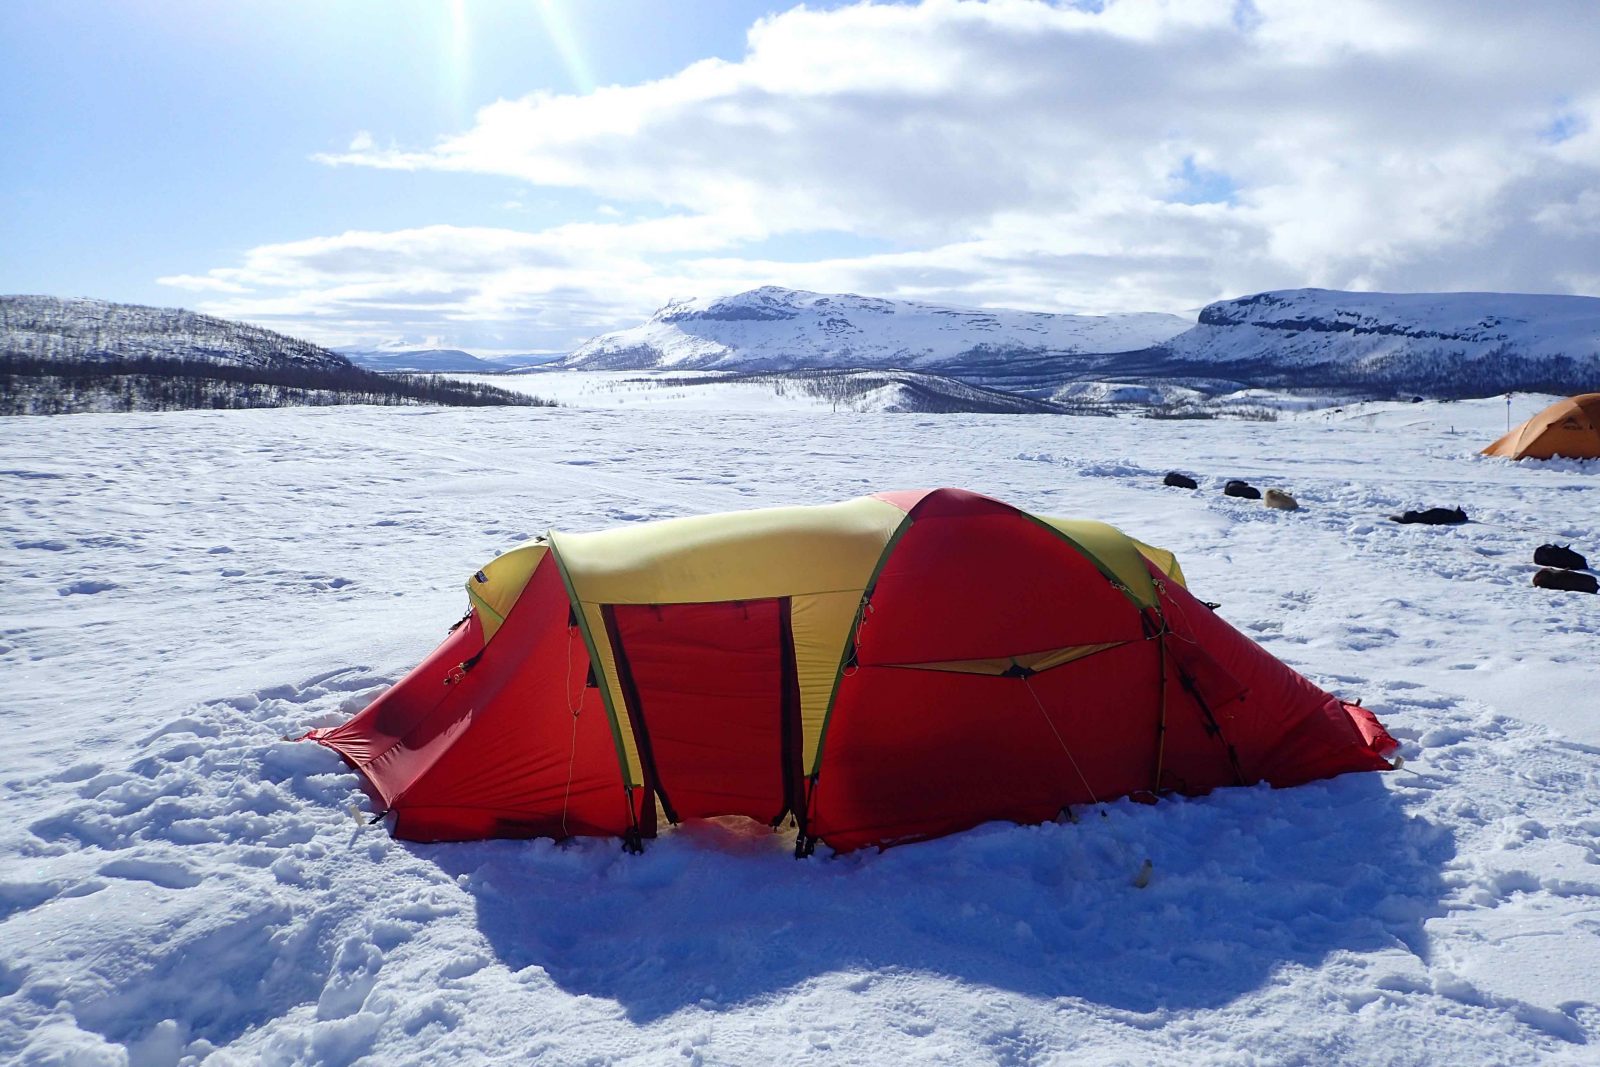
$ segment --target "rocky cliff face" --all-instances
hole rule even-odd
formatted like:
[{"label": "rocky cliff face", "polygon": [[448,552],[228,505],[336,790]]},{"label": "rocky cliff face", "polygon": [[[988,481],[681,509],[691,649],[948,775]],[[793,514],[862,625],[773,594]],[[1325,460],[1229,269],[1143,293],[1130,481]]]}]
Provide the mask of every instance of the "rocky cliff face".
[{"label": "rocky cliff face", "polygon": [[1195,327],[1129,361],[1168,373],[1215,373],[1260,384],[1386,386],[1455,395],[1483,394],[1511,389],[1571,392],[1600,383],[1600,297],[1487,293],[1391,294],[1304,289],[1268,292],[1208,305]]}]

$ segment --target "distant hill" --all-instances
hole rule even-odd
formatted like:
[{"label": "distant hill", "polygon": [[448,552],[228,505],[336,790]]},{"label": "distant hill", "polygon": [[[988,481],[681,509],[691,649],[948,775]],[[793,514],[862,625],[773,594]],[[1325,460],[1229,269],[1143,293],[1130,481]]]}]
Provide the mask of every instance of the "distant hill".
[{"label": "distant hill", "polygon": [[183,310],[44,296],[0,296],[0,414],[53,414],[78,412],[342,404],[536,405],[539,399],[488,387],[440,380],[386,376],[356,367],[342,356],[313,344],[264,329]]},{"label": "distant hill", "polygon": [[905,369],[959,375],[968,365],[1023,358],[1049,360],[1068,354],[1114,352],[1145,348],[1175,336],[1193,324],[1187,319],[1157,312],[1098,316],[958,308],[917,302],[808,292],[769,286],[718,299],[676,302],[659,309],[646,323],[601,335],[580,346],[563,364],[575,369],[699,369],[747,372],[807,369]]},{"label": "distant hill", "polygon": [[1392,294],[1303,289],[1262,293],[1208,305],[1195,323],[1178,316],[1154,313],[1093,316],[968,309],[767,287],[723,298],[670,303],[645,323],[601,335],[581,346],[563,365],[577,369],[709,369],[742,373],[838,368],[913,369],[1037,398],[1081,399],[1071,383],[1095,382],[1102,392],[1134,397],[1141,387],[1171,383],[1206,396],[1256,387],[1311,389],[1376,396],[1407,392],[1456,397],[1518,391],[1574,392],[1600,387],[1600,297],[1490,293]]},{"label": "distant hill", "polygon": [[458,349],[425,348],[419,349],[349,346],[340,346],[332,350],[356,365],[372,370],[386,372],[459,373],[492,373],[505,368]]},{"label": "distant hill", "polygon": [[139,359],[176,359],[211,362],[236,366],[331,368],[349,367],[349,361],[320,346],[257,327],[184,310],[45,296],[0,296],[0,347],[7,355],[66,361],[105,361]]},{"label": "distant hill", "polygon": [[395,346],[340,346],[332,350],[358,366],[387,373],[400,372],[425,373],[507,373],[546,365],[566,358],[560,353],[513,354],[496,356],[476,356],[460,349],[430,348]]},{"label": "distant hill", "polygon": [[1301,289],[1269,292],[1211,304],[1202,310],[1197,326],[1148,350],[1120,356],[1116,369],[1121,375],[1175,377],[1194,376],[1222,377],[1243,384],[1378,392],[1411,391],[1441,396],[1480,396],[1513,390],[1570,393],[1600,388],[1600,298],[1581,296],[1474,293],[1398,294]]},{"label": "distant hill", "polygon": [[480,357],[494,366],[497,370],[505,372],[516,372],[549,367],[562,362],[567,358],[567,354],[556,352],[514,354],[496,355]]}]

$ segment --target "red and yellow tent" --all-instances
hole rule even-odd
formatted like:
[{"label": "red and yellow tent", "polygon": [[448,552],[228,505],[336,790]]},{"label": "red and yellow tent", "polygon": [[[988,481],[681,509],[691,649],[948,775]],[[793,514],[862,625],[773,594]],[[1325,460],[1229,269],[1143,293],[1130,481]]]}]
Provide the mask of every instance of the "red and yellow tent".
[{"label": "red and yellow tent", "polygon": [[501,555],[467,581],[472,612],[425,661],[346,724],[309,734],[355,766],[400,837],[423,840],[615,834],[636,847],[665,820],[732,815],[797,824],[801,852],[820,840],[839,850],[935,837],[995,819],[1043,822],[1071,805],[1267,781],[1280,787],[1353,770],[1382,769],[1393,742],[1370,714],[1319,689],[1231,627],[1187,591],[1176,559],[1099,522],[1038,517],[966,490],[888,492],[832,505],[778,508],[638,524],[593,534],[554,533]]}]

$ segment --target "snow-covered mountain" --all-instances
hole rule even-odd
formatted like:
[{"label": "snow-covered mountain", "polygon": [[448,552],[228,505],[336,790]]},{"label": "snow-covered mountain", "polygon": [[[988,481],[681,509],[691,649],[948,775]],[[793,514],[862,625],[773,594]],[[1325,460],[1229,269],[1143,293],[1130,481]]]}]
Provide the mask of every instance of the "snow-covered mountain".
[{"label": "snow-covered mountain", "polygon": [[483,384],[467,385],[442,379],[383,375],[355,366],[342,356],[314,344],[258,327],[182,310],[43,296],[0,296],[0,415],[45,415],[200,408],[219,409],[345,404],[533,405],[541,401]]},{"label": "snow-covered mountain", "polygon": [[500,355],[492,355],[481,357],[498,371],[511,373],[542,369],[562,362],[567,358],[566,354],[557,352],[534,352]]},{"label": "snow-covered mountain", "polygon": [[1302,289],[1262,293],[1207,305],[1194,328],[1126,361],[1123,369],[1171,374],[1222,374],[1248,383],[1308,386],[1384,386],[1457,395],[1480,395],[1513,389],[1574,392],[1600,384],[1600,297],[1483,293],[1394,294]]},{"label": "snow-covered mountain", "polygon": [[1079,380],[1146,385],[1177,379],[1206,393],[1260,386],[1389,392],[1405,390],[1450,396],[1483,395],[1507,390],[1573,392],[1600,384],[1600,297],[1488,293],[1390,294],[1305,289],[1268,292],[1210,304],[1195,325],[1176,315],[1147,313],[1093,316],[968,309],[767,287],[719,299],[670,303],[641,325],[601,335],[580,347],[564,364],[575,369],[713,369],[745,372],[831,368],[903,368],[928,371],[1032,396],[1059,396],[1062,385]]},{"label": "snow-covered mountain", "polygon": [[445,372],[490,373],[504,368],[459,349],[435,348],[408,348],[341,346],[333,349],[355,364],[369,369],[390,372]]},{"label": "snow-covered mountain", "polygon": [[241,367],[324,370],[348,369],[351,364],[344,357],[312,343],[253,326],[184,310],[113,303],[101,300],[31,295],[0,296],[0,352],[8,356],[59,362],[105,362],[139,360],[201,361]]},{"label": "snow-covered mountain", "polygon": [[412,347],[386,344],[375,346],[340,346],[332,349],[360,367],[384,372],[442,373],[504,373],[542,366],[564,358],[560,353],[539,353],[477,356],[463,350],[438,347]]},{"label": "snow-covered mountain", "polygon": [[957,308],[916,302],[808,292],[768,286],[725,297],[674,302],[660,309],[644,324],[600,335],[576,349],[564,365],[584,369],[713,369],[751,371],[836,368],[893,368],[952,372],[973,362],[1145,349],[1173,337],[1192,325],[1187,319],[1159,312],[1097,316]]}]

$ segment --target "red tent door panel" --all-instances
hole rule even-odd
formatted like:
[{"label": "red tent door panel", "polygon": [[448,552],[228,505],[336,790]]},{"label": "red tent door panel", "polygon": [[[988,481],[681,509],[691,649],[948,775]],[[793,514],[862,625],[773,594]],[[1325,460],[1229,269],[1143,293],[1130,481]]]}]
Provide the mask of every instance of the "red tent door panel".
[{"label": "red tent door panel", "polygon": [[785,814],[797,776],[799,717],[786,598],[747,601],[661,605],[612,605],[604,609],[639,751],[670,815],[678,818],[741,815],[773,823]]},{"label": "red tent door panel", "polygon": [[[938,836],[994,819],[1034,822],[1054,817],[1062,807],[1148,788],[1153,780],[1160,698],[1157,647],[1147,641],[1138,608],[1056,531],[1005,506],[969,495],[939,493],[918,509],[875,581],[870,612],[857,632],[856,662],[840,681],[829,719],[809,818],[809,831],[839,850]],[[1027,676],[971,673],[957,664],[1099,647],[1092,653]]]}]

